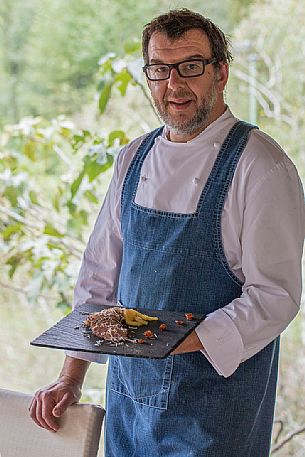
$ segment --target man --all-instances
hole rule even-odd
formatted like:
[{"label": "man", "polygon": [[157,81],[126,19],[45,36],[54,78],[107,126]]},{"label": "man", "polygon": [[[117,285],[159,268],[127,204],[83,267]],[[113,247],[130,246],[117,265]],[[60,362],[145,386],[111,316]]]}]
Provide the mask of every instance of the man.
[{"label": "man", "polygon": [[[75,294],[75,305],[85,303],[120,303],[127,307],[137,306],[207,314],[205,321],[165,360],[153,360],[124,357],[110,357],[107,381],[105,448],[107,457],[187,457],[267,457],[269,453],[276,388],[279,335],[297,313],[301,294],[301,258],[305,224],[303,193],[295,167],[277,144],[267,135],[236,119],[225,104],[223,94],[228,78],[228,65],[232,59],[225,36],[212,22],[200,15],[185,9],[164,14],[145,26],[143,36],[144,69],[153,100],[165,126],[131,142],[119,155],[108,193],[85,252]],[[68,352],[59,380],[36,393],[31,406],[31,416],[38,425],[54,431],[58,429],[56,420],[71,403],[78,401],[83,380],[90,361],[99,361],[97,356]]]}]

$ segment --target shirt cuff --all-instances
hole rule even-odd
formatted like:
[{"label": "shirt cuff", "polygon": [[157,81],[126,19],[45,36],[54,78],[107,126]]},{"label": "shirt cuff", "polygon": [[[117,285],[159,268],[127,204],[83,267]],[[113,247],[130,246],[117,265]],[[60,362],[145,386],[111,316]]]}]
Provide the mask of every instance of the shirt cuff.
[{"label": "shirt cuff", "polygon": [[70,357],[79,359],[84,360],[90,362],[101,364],[105,364],[107,362],[108,358],[109,357],[105,354],[95,353],[84,352],[74,351],[65,351],[65,355],[66,355]]},{"label": "shirt cuff", "polygon": [[226,377],[231,376],[241,363],[244,349],[242,338],[237,328],[231,319],[222,309],[219,309],[208,315],[206,318],[195,330],[204,348],[201,352],[203,353],[215,369],[219,375]]}]

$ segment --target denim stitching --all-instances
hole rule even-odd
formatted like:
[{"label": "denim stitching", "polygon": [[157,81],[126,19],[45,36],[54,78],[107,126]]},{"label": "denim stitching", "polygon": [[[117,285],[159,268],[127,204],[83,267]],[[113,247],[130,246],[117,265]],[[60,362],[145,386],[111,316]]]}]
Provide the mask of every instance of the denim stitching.
[{"label": "denim stitching", "polygon": [[[164,253],[170,252],[168,253],[182,254],[187,255],[191,257],[202,257],[208,259],[215,259],[215,253],[218,255],[216,251],[212,253],[211,253],[204,251],[193,251],[192,249],[188,248],[162,248],[155,245],[153,246],[147,246],[143,243],[135,241],[132,241],[127,238],[126,241],[129,245],[136,247],[139,247],[145,250],[150,251],[154,251]],[[217,260],[221,261],[221,259],[217,257]]]},{"label": "denim stitching", "polygon": [[[154,130],[148,135],[146,136],[138,148],[128,169],[122,186],[121,197],[121,214],[123,214],[123,200],[125,197],[125,190],[127,181],[131,173],[139,161],[142,166],[143,161],[147,154],[145,154],[145,156],[141,161],[141,154],[140,154],[150,141],[153,142],[156,137],[160,135],[164,127],[161,127]],[[147,152],[148,154],[149,150],[149,148]]]},{"label": "denim stitching", "polygon": [[[216,251],[221,262],[224,268],[232,280],[241,287],[243,283],[234,273],[231,269],[226,258],[223,247],[221,225],[222,214],[224,203],[236,169],[237,164],[248,140],[250,131],[257,127],[253,126],[242,121],[238,121],[231,131],[232,134],[228,140],[232,139],[234,134],[237,136],[241,134],[234,158],[231,163],[230,163],[226,181],[222,189],[214,213],[214,224],[215,229],[214,234],[214,244],[216,247]],[[224,153],[227,152],[229,140],[224,147]],[[242,134],[245,130],[247,134],[245,136]]]},{"label": "denim stitching", "polygon": [[144,213],[152,214],[157,215],[163,217],[176,219],[187,218],[197,218],[198,216],[198,212],[192,213],[177,213],[158,210],[151,208],[149,208],[139,205],[133,200],[130,205],[135,209]]},{"label": "denim stitching", "polygon": [[[126,397],[131,399],[134,402],[148,407],[162,410],[166,410],[168,405],[168,398],[164,403],[165,403],[163,407],[163,403],[162,401],[162,406],[151,405],[151,404],[139,401],[136,399],[127,394],[114,389],[115,388],[111,388],[112,391],[118,393],[116,394],[122,395]],[[145,398],[144,396],[143,398]]]},{"label": "denim stitching", "polygon": [[[116,365],[115,370],[117,371],[116,375],[124,389],[124,391],[119,390],[113,386],[113,381],[111,384],[111,390],[121,395],[123,395],[138,403],[151,407],[159,409],[166,409],[168,404],[168,397],[169,393],[172,374],[173,366],[173,356],[169,356],[163,373],[162,386],[160,390],[156,393],[151,395],[147,395],[137,396],[133,397],[128,391],[126,386],[120,375],[120,370],[118,364]],[[149,401],[155,398],[158,399],[160,395],[165,395],[166,397],[165,401],[160,399],[160,404],[165,406],[159,406],[151,405]]]}]

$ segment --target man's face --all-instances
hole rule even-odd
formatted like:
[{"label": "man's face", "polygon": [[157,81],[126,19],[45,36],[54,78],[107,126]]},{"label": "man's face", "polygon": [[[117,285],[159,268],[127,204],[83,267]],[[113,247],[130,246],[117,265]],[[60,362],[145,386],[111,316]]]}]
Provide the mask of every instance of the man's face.
[{"label": "man's face", "polygon": [[[210,64],[205,67],[204,75],[190,78],[184,78],[179,75],[176,69],[172,69],[168,80],[148,81],[153,100],[161,118],[169,128],[171,141],[185,142],[193,138],[221,115],[225,109],[223,98],[223,92],[228,76],[228,66],[220,63],[220,69],[216,71],[214,65]],[[173,41],[168,38],[166,34],[158,32],[154,33],[150,39],[148,48],[149,64],[162,63],[175,63],[190,59],[211,59],[212,55],[210,43],[206,35],[198,29],[193,29],[188,31],[180,38]]]}]

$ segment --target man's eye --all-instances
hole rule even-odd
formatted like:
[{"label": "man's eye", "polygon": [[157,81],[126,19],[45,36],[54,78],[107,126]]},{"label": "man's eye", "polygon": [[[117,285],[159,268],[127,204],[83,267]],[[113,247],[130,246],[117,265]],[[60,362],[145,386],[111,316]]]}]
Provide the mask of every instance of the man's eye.
[{"label": "man's eye", "polygon": [[188,70],[197,70],[199,67],[198,63],[189,63],[185,65],[185,69]]},{"label": "man's eye", "polygon": [[168,70],[167,66],[158,66],[160,67],[155,67],[155,72],[158,73],[163,73],[167,72],[167,68]]}]

